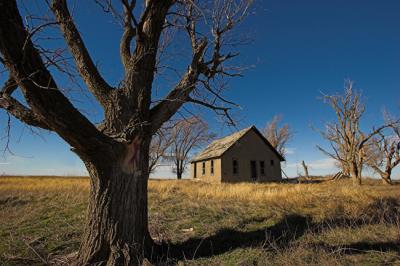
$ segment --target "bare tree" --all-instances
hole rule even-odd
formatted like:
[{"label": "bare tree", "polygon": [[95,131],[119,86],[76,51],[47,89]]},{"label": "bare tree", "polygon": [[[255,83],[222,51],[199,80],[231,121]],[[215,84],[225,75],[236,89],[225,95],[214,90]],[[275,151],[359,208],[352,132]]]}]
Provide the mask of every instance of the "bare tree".
[{"label": "bare tree", "polygon": [[[26,16],[36,23],[34,27],[22,18],[16,0],[1,0],[0,5],[0,61],[9,77],[0,94],[0,107],[26,124],[55,132],[68,143],[85,164],[90,176],[90,193],[86,223],[77,261],[78,265],[123,265],[140,264],[137,259],[157,253],[157,248],[148,231],[147,185],[149,172],[149,148],[152,136],[186,103],[193,103],[210,108],[219,114],[228,116],[229,102],[224,99],[221,90],[215,87],[216,81],[240,75],[240,69],[228,65],[228,61],[239,54],[229,51],[238,45],[238,34],[233,31],[246,16],[251,0],[221,0],[211,1],[181,0],[146,1],[138,6],[135,0],[96,0],[110,13],[122,22],[123,30],[119,47],[124,73],[119,84],[114,87],[106,81],[91,56],[69,10],[66,0],[51,0],[40,2],[49,6],[40,19],[36,16]],[[53,47],[42,38],[34,38],[40,33],[44,35],[48,27],[52,27],[47,33],[48,40],[56,30],[60,31],[78,72],[87,89],[95,98],[104,111],[104,120],[98,125],[94,124],[72,104],[69,97],[54,78],[53,71],[63,71],[62,66],[52,57],[47,56],[45,46]],[[160,70],[157,66],[160,53],[159,48],[172,28],[176,30],[181,38],[168,38],[172,41],[178,40],[180,45],[186,43],[190,53],[185,58],[188,63],[173,86],[164,98],[152,99],[155,78]],[[11,94],[19,89],[25,100],[21,102]]]},{"label": "bare tree", "polygon": [[166,155],[167,150],[170,146],[172,142],[171,133],[171,128],[167,127],[163,127],[158,131],[154,134],[150,144],[149,155],[149,173],[153,173],[156,168],[157,168],[158,164]]},{"label": "bare tree", "polygon": [[368,134],[364,133],[360,127],[360,121],[365,111],[365,105],[362,99],[361,93],[357,92],[353,89],[353,84],[350,80],[345,83],[345,90],[343,95],[324,95],[324,100],[335,112],[337,121],[325,124],[325,131],[320,131],[321,134],[330,144],[332,151],[328,151],[320,146],[316,147],[325,154],[336,160],[341,168],[344,175],[350,175],[356,184],[361,184],[362,172],[367,157],[366,150],[368,145],[371,145],[371,139],[393,123],[386,124],[374,129]]},{"label": "bare tree", "polygon": [[173,172],[176,173],[177,179],[181,179],[189,161],[191,151],[193,151],[193,149],[200,148],[207,144],[214,138],[214,134],[210,133],[206,122],[197,117],[189,117],[191,118],[184,119],[180,121],[172,128],[171,135],[171,144],[168,150],[168,160],[172,161],[174,165],[173,168]]},{"label": "bare tree", "polygon": [[366,162],[368,166],[381,176],[383,182],[387,184],[392,184],[392,180],[391,177],[393,169],[400,164],[400,129],[397,125],[390,128],[392,129],[389,134],[386,135],[381,132],[379,134],[379,138],[373,138],[370,146],[368,149],[368,158]]},{"label": "bare tree", "polygon": [[268,122],[264,130],[264,136],[278,152],[284,157],[285,157],[286,151],[286,147],[288,143],[293,136],[293,132],[289,125],[285,124],[281,127],[279,127],[279,125],[282,120],[282,116],[280,115],[275,115],[270,122]]}]

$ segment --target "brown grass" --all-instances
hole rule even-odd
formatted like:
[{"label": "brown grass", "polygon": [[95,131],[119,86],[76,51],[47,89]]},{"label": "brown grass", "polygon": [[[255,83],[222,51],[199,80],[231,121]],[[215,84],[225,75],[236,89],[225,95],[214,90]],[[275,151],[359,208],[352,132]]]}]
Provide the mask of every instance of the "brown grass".
[{"label": "brown grass", "polygon": [[[167,243],[169,247],[168,262],[173,264],[179,261],[185,264],[196,265],[330,265],[366,264],[375,265],[400,264],[399,244],[400,236],[400,186],[385,186],[375,180],[357,188],[347,181],[335,182],[323,182],[319,184],[229,184],[214,185],[190,181],[158,181],[149,182],[150,231],[157,241]],[[57,255],[70,253],[78,249],[83,226],[89,186],[89,180],[84,178],[28,177],[0,177],[0,265],[40,265]]]}]

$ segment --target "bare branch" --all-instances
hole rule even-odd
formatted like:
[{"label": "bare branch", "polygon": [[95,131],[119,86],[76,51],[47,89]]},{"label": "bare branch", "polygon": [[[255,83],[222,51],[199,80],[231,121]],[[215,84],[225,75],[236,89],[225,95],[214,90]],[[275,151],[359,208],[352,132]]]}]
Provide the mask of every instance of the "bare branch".
[{"label": "bare branch", "polygon": [[279,124],[282,119],[282,115],[275,115],[270,122],[268,122],[264,130],[264,136],[278,152],[284,157],[286,152],[286,147],[289,141],[293,136],[293,132],[288,124],[284,124],[283,126],[279,128]]},{"label": "bare branch", "polygon": [[187,103],[188,102],[200,105],[208,108],[215,111],[217,114],[221,115],[218,111],[222,111],[222,114],[223,115],[227,117],[230,123],[230,125],[235,126],[236,124],[235,122],[229,113],[229,111],[232,109],[228,107],[216,106],[211,104],[204,101],[199,100],[188,97],[187,99]]},{"label": "bare branch", "polygon": [[169,92],[165,99],[152,108],[151,110],[152,132],[156,132],[160,128],[163,123],[171,118],[175,113],[187,100],[191,92],[195,89],[196,83],[200,74],[199,69],[199,65],[203,58],[204,53],[207,43],[204,39],[195,52],[193,56],[192,63],[187,72],[173,90]]},{"label": "bare branch", "polygon": [[400,125],[399,124],[399,120],[392,119],[388,119],[388,114],[385,114],[385,120],[389,126],[390,130],[385,132],[385,135],[382,131],[383,129],[379,130],[375,130],[379,138],[375,137],[371,137],[370,144],[366,146],[366,153],[368,154],[366,162],[369,167],[379,174],[384,182],[388,184],[392,184],[391,176],[393,169],[397,167],[400,163],[400,137],[397,133],[399,132]]},{"label": "bare branch", "polygon": [[[89,120],[76,110],[67,98],[59,91],[56,83],[50,73],[46,68],[41,58],[39,53],[29,38],[24,26],[15,1],[9,1],[5,2],[0,2],[0,8],[4,11],[2,16],[0,16],[0,52],[4,58],[5,66],[17,83],[30,107],[30,111],[11,98],[3,95],[2,105],[11,113],[25,122],[56,131],[65,140],[81,154],[88,154],[92,151],[87,145],[99,145],[99,147],[104,147],[109,144],[109,139],[101,134]],[[46,121],[44,126],[39,121]],[[6,36],[14,36],[12,39]]]},{"label": "bare branch", "polygon": [[[201,101],[205,107],[216,106],[213,101],[217,100],[237,106],[236,104],[223,98],[220,92],[216,92],[213,88],[218,77],[236,77],[241,76],[240,68],[234,67],[228,67],[224,64],[240,54],[236,52],[224,52],[224,41],[229,34],[242,20],[246,15],[251,2],[246,0],[234,1],[213,1],[214,7],[203,8],[195,1],[179,1],[180,7],[169,14],[174,17],[167,21],[174,27],[180,27],[184,29],[190,42],[192,50],[192,61],[186,73],[177,85],[168,94],[166,98],[152,108],[151,112],[153,133],[159,128],[163,122],[167,120],[187,101],[190,94],[195,91],[198,93],[198,86],[202,85],[206,92],[211,94],[216,98],[211,101]],[[210,33],[203,34],[198,31],[202,28],[210,28]],[[227,109],[218,109],[228,116],[230,123],[234,122],[228,114]],[[199,26],[200,22],[204,19],[206,25]],[[193,103],[201,104],[198,101]]]},{"label": "bare branch", "polygon": [[10,76],[6,82],[5,83],[3,87],[0,91],[0,96],[1,94],[10,96],[18,87],[18,85],[14,79]]},{"label": "bare branch", "polygon": [[107,84],[98,71],[90,56],[78,31],[73,21],[68,9],[66,0],[54,0],[51,7],[53,12],[55,15],[60,26],[62,32],[76,63],[78,70],[89,89],[102,105],[105,106],[109,103],[109,99],[108,94],[112,91],[112,87]]},{"label": "bare branch", "polygon": [[33,113],[34,112],[23,105],[15,99],[8,95],[4,93],[2,95],[0,92],[0,108],[1,108],[5,110],[16,118],[25,123],[31,126],[38,127],[44,129],[51,130],[48,126],[40,117]]},{"label": "bare branch", "polygon": [[171,142],[167,154],[166,159],[171,161],[175,164],[173,171],[177,174],[177,178],[181,179],[184,172],[189,161],[190,153],[193,149],[201,146],[207,143],[214,138],[214,135],[209,133],[208,126],[204,121],[197,117],[191,117],[178,121],[171,129],[170,134]]},{"label": "bare branch", "polygon": [[136,29],[132,25],[133,22],[136,28],[138,24],[134,16],[133,11],[136,5],[136,0],[132,0],[129,4],[129,0],[121,0],[122,3],[124,8],[124,31],[121,39],[120,46],[120,53],[121,59],[126,70],[127,68],[128,70],[131,60],[131,53],[130,48],[132,40],[136,35]]},{"label": "bare branch", "polygon": [[152,173],[157,167],[160,160],[167,156],[167,149],[169,148],[173,141],[171,133],[172,129],[176,124],[172,125],[172,122],[171,125],[165,126],[164,126],[158,131],[156,133],[153,137],[150,145],[149,156],[149,173]]}]

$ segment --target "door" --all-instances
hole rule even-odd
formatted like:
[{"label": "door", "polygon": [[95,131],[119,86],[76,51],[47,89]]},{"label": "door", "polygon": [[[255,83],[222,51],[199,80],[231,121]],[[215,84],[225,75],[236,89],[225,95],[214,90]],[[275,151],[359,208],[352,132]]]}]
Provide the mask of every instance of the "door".
[{"label": "door", "polygon": [[251,180],[252,178],[254,182],[255,181],[257,180],[257,165],[256,161],[250,161],[251,175]]}]

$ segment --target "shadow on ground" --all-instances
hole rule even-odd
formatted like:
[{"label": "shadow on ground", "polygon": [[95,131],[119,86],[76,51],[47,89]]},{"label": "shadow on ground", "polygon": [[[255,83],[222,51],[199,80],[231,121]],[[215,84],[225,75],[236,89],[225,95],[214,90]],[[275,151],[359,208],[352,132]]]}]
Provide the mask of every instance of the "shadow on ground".
[{"label": "shadow on ground", "polygon": [[[288,246],[292,242],[301,237],[307,232],[313,233],[317,233],[327,228],[342,227],[349,227],[356,228],[368,224],[376,224],[380,223],[395,224],[399,224],[400,216],[400,204],[398,200],[394,198],[385,198],[376,200],[365,209],[364,214],[357,218],[352,218],[340,217],[323,221],[317,223],[313,223],[311,217],[293,214],[285,216],[276,225],[253,231],[241,231],[229,228],[225,228],[218,231],[214,234],[205,238],[191,238],[183,242],[173,245],[168,245],[167,249],[167,258],[175,260],[205,258],[219,255],[237,248],[258,247],[262,246],[266,249],[281,249]],[[322,243],[311,244],[310,248],[318,248],[333,252],[339,251],[342,254],[356,254],[371,251],[385,252],[390,251],[395,251],[400,252],[400,240],[393,242],[383,242],[371,243],[361,242],[348,245],[332,246]],[[252,223],[252,219],[245,222]],[[265,216],[264,220],[270,219]],[[259,218],[256,222],[260,222]]]}]

